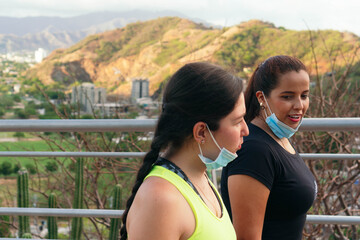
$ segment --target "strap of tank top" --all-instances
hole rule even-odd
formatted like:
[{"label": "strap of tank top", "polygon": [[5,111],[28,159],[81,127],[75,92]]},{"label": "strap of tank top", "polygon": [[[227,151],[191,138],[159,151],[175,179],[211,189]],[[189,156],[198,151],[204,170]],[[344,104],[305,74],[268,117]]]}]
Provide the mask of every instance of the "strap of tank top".
[{"label": "strap of tank top", "polygon": [[183,179],[186,183],[187,182],[190,186],[203,201],[204,201],[203,199],[193,184],[183,171],[175,164],[172,162],[164,158],[160,157],[155,161],[154,165],[157,165],[165,168],[173,172]]},{"label": "strap of tank top", "polygon": [[[155,165],[161,166],[173,172],[183,179],[186,183],[187,182],[190,186],[196,193],[201,199],[204,203],[205,203],[204,199],[201,196],[198,191],[190,180],[186,175],[177,165],[170,161],[164,158],[160,157],[158,157],[154,164]],[[221,211],[221,216],[223,213],[223,209],[221,203],[221,201],[209,181],[210,181],[208,177],[206,176],[207,179],[211,188],[215,195],[220,205]]]}]

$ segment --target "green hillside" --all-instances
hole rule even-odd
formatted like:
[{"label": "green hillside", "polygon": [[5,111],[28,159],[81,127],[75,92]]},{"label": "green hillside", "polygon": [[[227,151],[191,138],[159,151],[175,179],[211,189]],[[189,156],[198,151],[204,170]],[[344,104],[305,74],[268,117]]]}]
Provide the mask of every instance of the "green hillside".
[{"label": "green hillside", "polygon": [[[351,55],[353,51],[359,44],[359,38],[352,34],[329,30],[312,32],[306,31],[300,31],[288,30],[284,28],[277,28],[273,25],[259,21],[254,21],[250,24],[247,24],[240,33],[236,34],[230,39],[223,44],[223,48],[216,53],[216,58],[222,65],[230,67],[241,73],[247,67],[251,68],[270,56],[282,54],[296,56],[309,65],[313,62],[314,56],[312,48],[322,68],[330,68],[330,63],[329,59]],[[339,62],[344,62],[340,58]]]},{"label": "green hillside", "polygon": [[[62,84],[64,88],[71,86],[74,82],[93,81],[96,85],[106,87],[110,93],[130,94],[131,80],[135,77],[147,77],[150,81],[150,89],[152,93],[156,91],[161,82],[174,72],[179,66],[192,61],[209,61],[217,63],[236,72],[241,76],[248,77],[254,67],[269,56],[281,54],[296,56],[305,62],[311,73],[315,74],[314,68],[316,59],[319,74],[331,71],[331,63],[335,62],[340,65],[345,65],[359,45],[359,37],[351,33],[328,30],[316,31],[298,31],[277,27],[273,24],[256,20],[248,21],[232,27],[221,29],[208,28],[185,19],[174,17],[166,17],[149,21],[130,24],[123,28],[87,37],[75,45],[67,49],[60,49],[55,51],[45,60],[28,71],[26,75],[27,78],[37,78],[47,84],[57,82]],[[115,70],[121,71],[121,78],[116,75]]]}]

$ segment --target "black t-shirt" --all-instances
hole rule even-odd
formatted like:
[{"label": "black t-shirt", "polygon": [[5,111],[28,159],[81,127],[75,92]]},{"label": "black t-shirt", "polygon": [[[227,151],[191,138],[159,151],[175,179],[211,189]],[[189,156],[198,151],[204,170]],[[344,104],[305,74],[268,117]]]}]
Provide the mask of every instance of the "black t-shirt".
[{"label": "black t-shirt", "polygon": [[306,218],[306,213],[311,206],[316,196],[317,187],[316,182],[312,174],[298,153],[292,154],[283,149],[275,140],[264,131],[253,124],[249,124],[250,135],[245,137],[241,150],[237,151],[238,157],[223,169],[221,183],[221,191],[224,202],[231,217],[231,210],[228,192],[228,176],[241,174],[251,176],[266,186],[270,191],[265,214],[262,236],[263,240],[302,240],[302,232]]}]

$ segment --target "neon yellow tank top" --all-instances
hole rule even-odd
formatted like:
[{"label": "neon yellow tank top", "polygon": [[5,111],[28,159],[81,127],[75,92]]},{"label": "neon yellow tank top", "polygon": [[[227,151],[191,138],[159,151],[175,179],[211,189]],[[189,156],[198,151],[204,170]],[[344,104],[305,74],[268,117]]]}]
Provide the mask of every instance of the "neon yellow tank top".
[{"label": "neon yellow tank top", "polygon": [[218,218],[207,206],[203,201],[190,186],[190,185],[179,176],[175,173],[163,167],[155,165],[151,171],[145,179],[152,176],[160,177],[168,181],[174,185],[181,193],[187,201],[191,208],[195,217],[196,225],[194,232],[188,240],[217,240],[221,239],[228,240],[236,240],[236,234],[229,216],[225,206],[218,192],[212,183],[209,181],[221,202],[222,211],[223,213],[221,218]]}]

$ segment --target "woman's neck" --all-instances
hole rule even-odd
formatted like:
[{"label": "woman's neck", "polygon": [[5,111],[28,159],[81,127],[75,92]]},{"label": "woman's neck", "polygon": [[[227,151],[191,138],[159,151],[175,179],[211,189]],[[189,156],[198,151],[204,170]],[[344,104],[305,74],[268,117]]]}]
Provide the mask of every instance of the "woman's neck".
[{"label": "woman's neck", "polygon": [[270,136],[281,146],[287,151],[292,154],[296,153],[294,149],[287,138],[283,138],[281,139],[275,135],[265,121],[265,118],[262,116],[257,116],[250,122],[263,130]]},{"label": "woman's neck", "polygon": [[203,182],[204,175],[206,172],[206,167],[202,162],[198,156],[199,152],[198,148],[192,147],[194,146],[188,146],[190,147],[185,147],[168,157],[166,156],[166,152],[164,157],[178,166],[192,181],[196,181],[198,183]]},{"label": "woman's neck", "polygon": [[276,140],[279,139],[272,131],[268,125],[267,124],[265,120],[262,116],[258,116],[254,118],[251,122],[253,124],[265,131],[265,132]]}]

